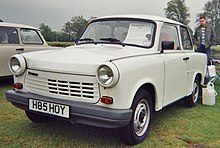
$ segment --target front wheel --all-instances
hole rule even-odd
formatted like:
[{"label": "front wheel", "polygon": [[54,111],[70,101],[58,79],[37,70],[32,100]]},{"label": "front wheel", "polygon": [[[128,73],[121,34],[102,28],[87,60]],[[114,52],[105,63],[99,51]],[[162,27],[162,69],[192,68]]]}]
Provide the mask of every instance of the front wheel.
[{"label": "front wheel", "polygon": [[147,90],[141,89],[143,90],[138,91],[138,92],[135,97],[131,109],[133,110],[133,114],[131,119],[128,125],[120,129],[119,130],[120,136],[122,140],[123,141],[127,144],[130,145],[134,145],[139,143],[143,141],[146,137],[149,131],[150,126],[152,121],[153,111],[152,98],[150,94]]},{"label": "front wheel", "polygon": [[193,89],[192,94],[185,99],[185,105],[188,107],[192,107],[196,106],[197,102],[198,104],[199,97],[201,93],[201,89],[200,80],[198,77],[196,77],[193,84]]}]

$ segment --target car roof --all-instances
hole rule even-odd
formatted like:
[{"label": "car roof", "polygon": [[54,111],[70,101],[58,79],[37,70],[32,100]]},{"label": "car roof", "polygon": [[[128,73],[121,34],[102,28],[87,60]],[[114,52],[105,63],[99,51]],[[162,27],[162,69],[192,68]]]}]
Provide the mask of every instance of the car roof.
[{"label": "car roof", "polygon": [[179,22],[166,18],[158,16],[152,15],[135,14],[134,14],[128,14],[124,15],[115,15],[100,17],[93,19],[94,20],[104,19],[113,18],[126,18],[139,19],[143,19],[157,21],[169,23],[181,25],[185,26],[185,25]]},{"label": "car roof", "polygon": [[39,30],[38,28],[31,26],[22,24],[12,23],[4,22],[0,22],[0,26],[3,27],[9,27],[22,28],[27,28]]}]

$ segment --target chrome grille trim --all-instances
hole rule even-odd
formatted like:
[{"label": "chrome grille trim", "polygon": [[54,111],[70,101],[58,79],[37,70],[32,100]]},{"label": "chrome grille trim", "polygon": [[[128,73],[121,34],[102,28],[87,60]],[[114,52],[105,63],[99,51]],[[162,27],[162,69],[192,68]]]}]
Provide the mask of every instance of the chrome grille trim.
[{"label": "chrome grille trim", "polygon": [[[61,74],[57,73],[47,72],[32,70],[28,70],[26,77],[25,84],[25,89],[30,92],[42,95],[44,95],[52,97],[66,99],[71,100],[75,100],[89,102],[97,102],[99,98],[99,91],[98,84],[95,77],[89,76],[72,75],[66,74]],[[38,75],[28,74],[30,73],[35,73]]]}]

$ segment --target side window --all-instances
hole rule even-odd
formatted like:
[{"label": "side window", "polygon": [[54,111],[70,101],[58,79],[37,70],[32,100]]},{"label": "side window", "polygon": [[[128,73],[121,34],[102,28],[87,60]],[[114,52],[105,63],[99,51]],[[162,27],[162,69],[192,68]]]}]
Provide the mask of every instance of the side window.
[{"label": "side window", "polygon": [[173,41],[174,43],[174,50],[176,50],[180,49],[179,46],[179,42],[177,28],[173,25],[168,24],[164,24],[161,29],[159,43],[160,41],[159,46],[160,51],[162,49],[161,44],[162,46],[162,41]]},{"label": "side window", "polygon": [[187,29],[183,27],[181,27],[180,30],[181,36],[182,46],[184,50],[193,50],[193,46],[191,41],[189,33]]},{"label": "side window", "polygon": [[43,42],[36,30],[28,29],[22,29],[20,30],[21,34],[21,39],[22,43],[27,44],[43,44]]},{"label": "side window", "polygon": [[18,32],[17,31],[15,28],[5,27],[0,27],[0,44],[19,44]]}]

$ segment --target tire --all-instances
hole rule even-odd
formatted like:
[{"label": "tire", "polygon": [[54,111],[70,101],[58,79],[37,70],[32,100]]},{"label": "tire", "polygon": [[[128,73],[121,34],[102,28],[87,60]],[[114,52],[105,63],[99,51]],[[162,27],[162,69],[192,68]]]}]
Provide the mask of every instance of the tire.
[{"label": "tire", "polygon": [[147,90],[141,89],[135,96],[134,101],[131,108],[133,110],[133,114],[131,119],[128,125],[120,129],[119,130],[120,137],[124,143],[128,144],[129,145],[134,145],[142,142],[146,137],[149,131],[152,120],[153,115],[153,111],[152,98],[150,94]]},{"label": "tire", "polygon": [[51,119],[49,117],[37,114],[32,112],[26,111],[25,112],[27,116],[32,122],[37,123],[44,123],[49,121]]},{"label": "tire", "polygon": [[186,97],[185,102],[186,107],[193,107],[197,105],[199,98],[201,94],[201,90],[202,90],[200,83],[200,80],[197,76],[194,81],[193,86],[192,94],[190,96]]}]

